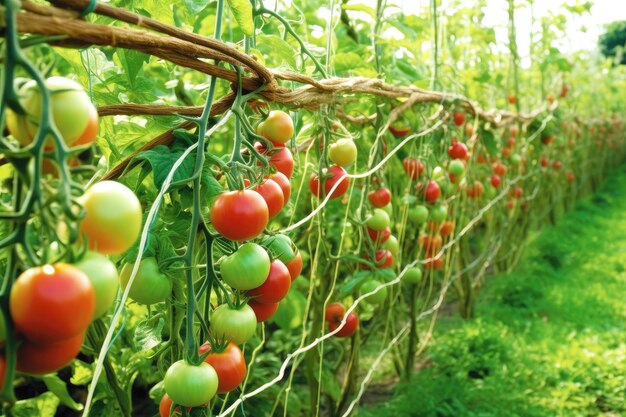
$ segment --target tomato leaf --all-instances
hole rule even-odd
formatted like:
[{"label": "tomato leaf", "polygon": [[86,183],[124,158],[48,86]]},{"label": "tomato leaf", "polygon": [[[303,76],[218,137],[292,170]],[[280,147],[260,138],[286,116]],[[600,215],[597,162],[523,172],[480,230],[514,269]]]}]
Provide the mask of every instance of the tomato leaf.
[{"label": "tomato leaf", "polygon": [[242,31],[245,35],[252,36],[254,33],[254,26],[252,14],[252,3],[248,0],[226,0],[232,12],[234,17]]},{"label": "tomato leaf", "polygon": [[93,377],[93,370],[91,366],[80,360],[76,359],[77,360],[72,361],[73,374],[70,380],[73,385],[81,386],[88,385],[91,381]]},{"label": "tomato leaf", "polygon": [[185,7],[186,5],[188,11],[192,14],[196,14],[200,12],[206,8],[210,1],[206,0],[185,0]]},{"label": "tomato leaf", "polygon": [[491,130],[481,129],[480,133],[480,137],[487,150],[490,155],[495,155],[497,152],[497,146],[494,134]]},{"label": "tomato leaf", "polygon": [[150,56],[146,54],[139,52],[131,50],[123,49],[117,49],[116,53],[124,70],[123,74],[124,73],[128,78],[130,85],[133,86],[135,82],[137,76],[142,70],[145,63],[149,62]]},{"label": "tomato leaf", "polygon": [[275,314],[271,320],[284,330],[294,329],[299,327],[302,325],[307,301],[303,294],[297,291],[290,291],[285,298],[281,301]]},{"label": "tomato leaf", "polygon": [[43,417],[54,417],[60,401],[57,396],[50,392],[46,392],[38,397],[17,401],[11,409],[11,415],[14,417],[30,417],[34,416]]},{"label": "tomato leaf", "polygon": [[285,64],[292,68],[296,68],[296,58],[299,54],[295,50],[290,44],[279,36],[263,34],[259,34],[257,37],[257,48],[265,54],[276,57],[278,61],[283,61],[277,63],[280,65]]},{"label": "tomato leaf", "polygon": [[373,274],[372,271],[360,271],[356,273],[339,285],[338,290],[338,297],[343,298],[353,293],[360,287],[362,283],[371,278]]},{"label": "tomato leaf", "polygon": [[150,350],[162,343],[162,339],[161,335],[165,324],[165,321],[162,314],[158,314],[150,318],[150,319],[139,322],[136,326],[134,336],[134,344],[138,350]]},{"label": "tomato leaf", "polygon": [[83,405],[77,402],[71,397],[69,393],[66,385],[64,381],[59,378],[56,374],[50,374],[40,377],[50,392],[51,392],[60,400],[62,404],[69,408],[73,410],[79,411],[83,409]]}]

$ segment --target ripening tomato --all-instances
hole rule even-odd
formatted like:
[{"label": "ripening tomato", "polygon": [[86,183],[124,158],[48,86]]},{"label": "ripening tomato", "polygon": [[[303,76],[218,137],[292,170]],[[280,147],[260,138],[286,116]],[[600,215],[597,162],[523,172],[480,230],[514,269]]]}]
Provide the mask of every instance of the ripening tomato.
[{"label": "ripening tomato", "polygon": [[84,333],[83,333],[64,339],[55,342],[41,343],[34,342],[27,339],[22,341],[18,348],[17,355],[17,363],[16,367],[17,371],[28,374],[41,375],[54,372],[70,364],[73,359],[78,355],[83,341]]},{"label": "ripening tomato", "polygon": [[[137,273],[129,291],[129,297],[135,301],[142,304],[149,305],[165,301],[170,295],[172,291],[172,284],[169,278],[160,272],[157,260],[153,257],[141,259]],[[125,264],[120,273],[120,283],[122,288],[125,289],[129,282],[134,266],[134,262]]]},{"label": "ripening tomato", "polygon": [[336,142],[330,145],[328,149],[328,156],[331,162],[332,162],[336,165],[343,167],[351,165],[356,159],[357,155],[357,148],[353,140],[349,138],[341,138]]},{"label": "ripening tomato", "polygon": [[516,96],[513,94],[509,94],[508,99],[509,104],[513,104],[512,105],[516,103]]},{"label": "ripening tomato", "polygon": [[429,181],[426,186],[425,193],[424,192],[425,198],[425,200],[429,203],[434,203],[439,198],[441,194],[441,190],[437,182],[433,181]]},{"label": "ripening tomato", "polygon": [[474,133],[474,128],[472,124],[471,123],[467,123],[465,127],[466,136],[471,137]]},{"label": "ripening tomato", "polygon": [[190,364],[184,360],[180,360],[171,364],[166,372],[163,383],[166,392],[174,403],[187,407],[197,407],[202,406],[209,402],[217,393],[218,385],[218,377],[216,372],[210,364],[203,362],[196,366]]},{"label": "ripening tomato", "polygon": [[94,318],[98,318],[105,314],[113,304],[119,288],[119,275],[114,263],[105,256],[95,252],[87,252],[83,259],[75,264],[77,268],[84,272],[89,279],[94,289],[95,297],[95,305]]},{"label": "ripening tomato", "polygon": [[225,283],[235,289],[243,291],[256,288],[262,284],[266,279],[270,271],[270,257],[264,248],[255,243],[247,242],[239,247],[234,253],[223,259],[220,265],[221,276]]},{"label": "ripening tomato", "polygon": [[369,236],[371,240],[377,244],[381,244],[387,241],[391,235],[391,231],[389,227],[386,227],[385,229],[378,231],[373,229],[369,227],[367,227],[367,231]]},{"label": "ripening tomato", "polygon": [[451,235],[454,231],[454,225],[455,224],[450,221],[445,221],[442,225],[439,231],[439,232],[442,237],[446,237]]},{"label": "ripening tomato", "polygon": [[568,96],[570,89],[570,85],[566,83],[564,83],[559,94],[560,97],[563,98]]},{"label": "ripening tomato", "polygon": [[506,141],[507,147],[512,148],[516,146],[516,141],[514,137],[509,137]]},{"label": "ripening tomato", "polygon": [[269,214],[267,204],[260,194],[251,190],[240,190],[222,193],[215,201],[211,207],[210,216],[211,222],[217,231],[229,240],[240,241],[253,239],[263,232],[269,220]]},{"label": "ripening tomato", "polygon": [[270,179],[279,185],[283,193],[284,198],[283,199],[284,205],[288,204],[291,192],[291,186],[289,180],[290,179],[281,172],[277,172],[268,178]]},{"label": "ripening tomato", "polygon": [[415,159],[407,157],[403,161],[403,168],[408,177],[412,179],[412,180],[416,180],[423,174],[425,167],[423,163]]},{"label": "ripening tomato", "polygon": [[249,305],[245,304],[237,308],[233,308],[226,304],[222,304],[215,309],[211,316],[210,329],[213,336],[222,341],[229,341],[239,345],[244,343],[252,337],[256,331],[257,322],[255,314],[253,310]]},{"label": "ripening tomato", "polygon": [[456,141],[449,146],[448,151],[448,155],[453,159],[464,159],[467,157],[468,151],[467,147],[464,143]]},{"label": "ripening tomato", "polygon": [[285,263],[285,265],[289,271],[290,276],[292,281],[294,280],[301,274],[303,266],[302,256],[300,252],[298,250],[293,260],[287,263]]},{"label": "ripening tomato", "polygon": [[[353,311],[347,315],[345,325],[333,336],[343,338],[352,336],[358,329],[359,320],[357,316]],[[343,314],[342,317],[337,320],[328,321],[329,332],[332,332],[339,328],[343,318]]]},{"label": "ripening tomato", "polygon": [[460,111],[454,112],[453,119],[456,126],[461,126],[464,124],[466,119],[464,113]]},{"label": "ripening tomato", "polygon": [[497,175],[493,175],[490,177],[490,181],[491,185],[495,188],[497,188],[500,186],[501,182],[501,177]]},{"label": "ripening tomato", "polygon": [[[98,113],[80,84],[63,77],[54,76],[47,79],[44,84],[51,94],[52,119],[66,145],[81,145],[93,142],[97,136],[98,126]],[[32,142],[38,130],[41,121],[42,111],[42,93],[35,80],[31,80],[24,84],[18,92],[19,101],[27,114],[18,114],[9,109],[7,111],[7,127],[11,134],[19,141],[22,146],[26,146]],[[46,146],[49,150],[51,146]]]},{"label": "ripening tomato", "polygon": [[267,179],[265,182],[258,185],[253,190],[260,194],[265,201],[268,208],[268,215],[270,219],[276,216],[281,210],[284,206],[284,194],[280,186],[275,182],[271,179]]},{"label": "ripening tomato", "polygon": [[381,208],[387,206],[391,201],[391,193],[389,189],[385,187],[382,187],[377,190],[372,191],[368,194],[368,198],[370,202],[373,206],[377,208]]},{"label": "ripening tomato", "polygon": [[291,117],[283,111],[277,110],[270,112],[267,118],[257,126],[257,133],[269,140],[276,146],[282,146],[292,138],[294,133],[294,126]]},{"label": "ripening tomato", "polygon": [[123,184],[113,181],[102,181],[91,186],[79,200],[87,215],[81,222],[81,231],[87,235],[90,249],[103,254],[119,254],[125,251],[133,245],[139,236],[142,224],[142,210],[140,202],[132,191]]},{"label": "ripening tomato", "polygon": [[[247,368],[244,356],[240,348],[235,343],[229,343],[222,352],[212,352],[207,355],[204,361],[213,367],[218,377],[218,383],[217,394],[223,394],[227,393],[238,387],[244,380],[246,376]],[[211,350],[211,346],[208,341],[199,347],[199,354],[201,355]]]},{"label": "ripening tomato", "polygon": [[512,150],[511,148],[505,147],[502,151],[502,155],[504,158],[508,158],[511,154]]},{"label": "ripening tomato", "polygon": [[378,268],[391,268],[393,265],[393,256],[390,250],[382,249],[375,252],[375,263]]},{"label": "ripening tomato", "polygon": [[516,125],[512,125],[511,127],[510,125],[509,131],[512,137],[516,137],[518,135],[519,131],[518,127]]},{"label": "ripening tomato", "polygon": [[283,262],[277,259],[271,262],[269,274],[263,283],[258,287],[248,291],[247,295],[254,298],[255,301],[259,303],[276,303],[281,301],[287,294],[290,288],[291,282],[291,277],[289,271]]},{"label": "ripening tomato", "polygon": [[252,308],[256,317],[258,323],[264,322],[270,319],[274,315],[278,308],[279,303],[270,303],[264,304],[256,302],[253,298],[248,301],[248,305]]},{"label": "ripening tomato", "polygon": [[86,330],[94,316],[96,298],[93,286],[87,276],[79,269],[69,264],[57,263],[57,264],[31,268],[23,272],[16,280],[10,293],[9,305],[11,316],[17,330],[31,341],[41,343],[50,343],[69,339],[81,334]]},{"label": "ripening tomato", "polygon": [[[324,189],[323,191],[318,177],[316,173],[312,173],[310,178],[309,185],[311,191],[315,196],[320,197],[330,194],[332,200],[340,197],[346,193],[349,187],[349,180],[347,172],[340,166],[333,166],[328,169],[329,170],[323,169],[324,181]],[[339,185],[331,192],[332,188],[338,183]]]}]

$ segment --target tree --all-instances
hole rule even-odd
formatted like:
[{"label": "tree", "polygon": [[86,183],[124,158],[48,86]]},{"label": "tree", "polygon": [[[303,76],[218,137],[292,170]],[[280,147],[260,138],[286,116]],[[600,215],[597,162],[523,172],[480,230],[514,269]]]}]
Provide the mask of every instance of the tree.
[{"label": "tree", "polygon": [[626,21],[619,21],[608,24],[606,28],[606,32],[600,37],[599,42],[602,54],[606,57],[614,57],[616,63],[622,65],[626,64],[626,57],[624,54],[624,48],[626,45]]}]

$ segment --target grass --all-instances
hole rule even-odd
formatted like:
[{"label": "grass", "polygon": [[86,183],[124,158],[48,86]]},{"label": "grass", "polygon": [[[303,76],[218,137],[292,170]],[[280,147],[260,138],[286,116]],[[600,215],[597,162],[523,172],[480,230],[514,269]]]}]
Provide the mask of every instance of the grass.
[{"label": "grass", "polygon": [[580,203],[553,228],[548,228],[531,243],[515,272],[489,279],[477,302],[476,319],[466,321],[456,317],[441,318],[426,359],[429,365],[407,384],[399,386],[392,401],[359,411],[359,416],[470,417],[626,416],[626,170],[609,179],[600,193]]}]

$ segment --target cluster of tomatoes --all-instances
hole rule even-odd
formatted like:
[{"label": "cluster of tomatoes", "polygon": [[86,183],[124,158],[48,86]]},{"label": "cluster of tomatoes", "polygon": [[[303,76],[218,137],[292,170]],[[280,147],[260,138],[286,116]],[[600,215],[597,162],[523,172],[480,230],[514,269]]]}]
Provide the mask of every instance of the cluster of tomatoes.
[{"label": "cluster of tomatoes", "polygon": [[290,150],[285,146],[294,134],[294,125],[289,115],[281,111],[271,111],[266,119],[257,126],[257,133],[270,141],[274,147],[268,148],[259,142],[255,147],[260,153],[269,157],[269,163],[274,172],[264,178],[259,185],[251,187],[250,179],[244,179],[245,189],[224,192],[217,197],[211,206],[210,213],[211,224],[221,237],[234,243],[236,249],[220,259],[216,265],[222,282],[232,290],[233,299],[226,300],[215,308],[210,317],[211,341],[203,344],[198,351],[203,361],[198,365],[180,360],[171,365],[164,377],[165,394],[160,403],[161,416],[169,416],[173,406],[204,407],[217,393],[222,394],[236,389],[245,380],[247,367],[244,356],[239,346],[246,343],[256,332],[257,324],[271,318],[277,310],[280,302],[287,296],[292,282],[299,276],[302,270],[302,255],[285,234],[268,235],[264,233],[269,222],[288,204],[291,192],[290,178],[293,172],[293,157]]},{"label": "cluster of tomatoes", "polygon": [[356,161],[357,155],[357,148],[352,138],[341,138],[328,146],[328,158],[334,165],[323,169],[321,179],[318,173],[312,173],[309,182],[309,187],[313,195],[320,198],[330,195],[329,199],[335,199],[344,195],[348,190],[350,182],[345,167],[352,165]]},{"label": "cluster of tomatoes", "polygon": [[[24,270],[13,284],[9,297],[10,327],[17,340],[17,371],[29,374],[46,374],[65,367],[80,351],[84,336],[92,320],[101,317],[112,307],[119,289],[118,274],[115,265],[106,255],[119,254],[127,250],[138,238],[142,222],[142,208],[137,198],[131,190],[117,182],[106,181],[94,184],[80,197],[79,202],[84,210],[77,247],[87,245],[90,250],[73,264],[61,263],[33,266]],[[90,144],[95,140],[98,129],[97,111],[80,85],[73,81],[62,77],[50,77],[44,83],[50,94],[53,124],[64,143],[72,147]],[[18,96],[23,113],[7,110],[7,128],[14,139],[22,146],[30,145],[38,133],[42,120],[43,93],[35,81],[27,81],[19,89]],[[45,147],[48,151],[54,149],[54,142],[47,137]],[[3,355],[0,360],[2,374],[4,374],[5,360]],[[2,341],[6,338],[6,329],[2,321]]]}]

